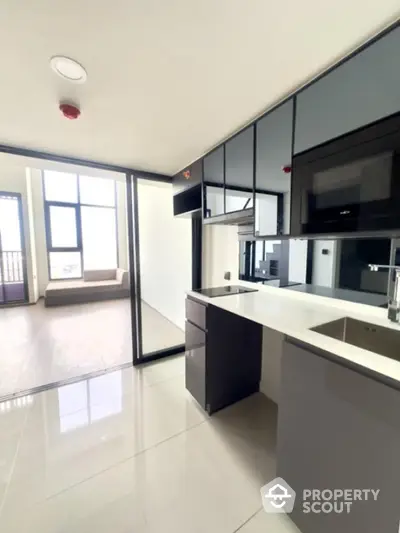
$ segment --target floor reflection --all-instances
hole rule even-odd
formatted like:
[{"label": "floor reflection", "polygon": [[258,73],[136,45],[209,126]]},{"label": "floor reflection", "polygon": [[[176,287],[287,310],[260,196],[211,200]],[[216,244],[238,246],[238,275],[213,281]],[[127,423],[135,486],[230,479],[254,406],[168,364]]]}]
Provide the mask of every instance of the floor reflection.
[{"label": "floor reflection", "polygon": [[8,400],[0,403],[0,414],[12,411],[16,409],[20,409],[29,406],[33,403],[33,397],[32,395],[28,395],[23,397],[22,397],[11,400]]},{"label": "floor reflection", "polygon": [[110,416],[120,413],[122,410],[122,378],[121,371],[117,371],[79,382],[64,386],[58,389],[58,407],[60,426],[60,433],[65,433],[83,427]]}]

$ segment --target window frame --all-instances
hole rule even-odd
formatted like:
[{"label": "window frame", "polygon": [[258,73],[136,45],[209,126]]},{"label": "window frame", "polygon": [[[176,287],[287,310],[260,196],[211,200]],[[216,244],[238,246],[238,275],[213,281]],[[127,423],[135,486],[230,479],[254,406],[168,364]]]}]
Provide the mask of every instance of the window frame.
[{"label": "window frame", "polygon": [[[46,197],[45,174],[46,170],[42,170],[42,186],[44,206],[45,227],[46,239],[46,245],[49,281],[66,281],[79,279],[83,279],[85,270],[84,261],[82,231],[82,220],[81,211],[82,207],[97,207],[110,209],[114,210],[116,233],[116,257],[117,269],[119,266],[119,252],[118,229],[118,212],[117,214],[118,200],[117,181],[111,178],[114,183],[114,206],[95,204],[81,203],[80,196],[80,175],[71,172],[70,174],[77,176],[77,203],[47,200]],[[50,210],[51,206],[62,207],[69,207],[75,209],[76,234],[77,240],[77,246],[73,247],[54,247],[52,244],[52,236]],[[81,276],[77,277],[59,278],[53,278],[51,274],[50,258],[50,254],[55,252],[79,252],[81,265]]]}]

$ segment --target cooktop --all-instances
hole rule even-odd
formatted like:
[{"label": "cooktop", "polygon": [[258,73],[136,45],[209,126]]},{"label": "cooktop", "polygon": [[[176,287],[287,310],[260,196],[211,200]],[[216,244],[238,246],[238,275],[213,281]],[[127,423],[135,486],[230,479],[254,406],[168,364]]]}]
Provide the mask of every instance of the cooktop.
[{"label": "cooktop", "polygon": [[230,295],[235,295],[250,292],[257,292],[257,289],[253,289],[247,288],[241,286],[227,285],[229,286],[216,287],[212,288],[196,289],[194,291],[210,298],[223,296]]}]

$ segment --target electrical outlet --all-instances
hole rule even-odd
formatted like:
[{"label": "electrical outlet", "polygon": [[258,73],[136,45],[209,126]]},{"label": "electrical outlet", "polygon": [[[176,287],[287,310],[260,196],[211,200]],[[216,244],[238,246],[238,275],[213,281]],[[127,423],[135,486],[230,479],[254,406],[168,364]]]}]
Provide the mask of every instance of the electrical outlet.
[{"label": "electrical outlet", "polygon": [[228,271],[224,273],[224,279],[226,280],[230,280],[231,278],[231,272]]}]

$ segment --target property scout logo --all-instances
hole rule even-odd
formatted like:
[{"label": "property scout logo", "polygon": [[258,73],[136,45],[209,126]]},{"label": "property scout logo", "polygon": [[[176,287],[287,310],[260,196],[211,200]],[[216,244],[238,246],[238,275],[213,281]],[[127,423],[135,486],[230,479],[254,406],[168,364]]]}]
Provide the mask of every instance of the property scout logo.
[{"label": "property scout logo", "polygon": [[[377,501],[379,495],[380,489],[337,489],[304,489],[301,495],[301,506],[303,513],[327,514],[332,513],[350,513],[353,505],[358,501]],[[269,513],[292,513],[296,499],[296,493],[285,480],[281,478],[277,478],[261,488],[261,493],[262,501],[265,511]]]}]

